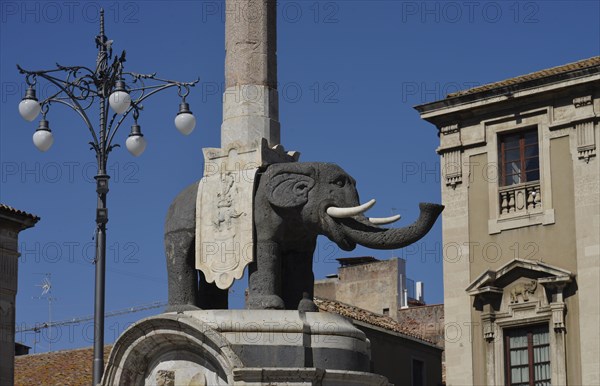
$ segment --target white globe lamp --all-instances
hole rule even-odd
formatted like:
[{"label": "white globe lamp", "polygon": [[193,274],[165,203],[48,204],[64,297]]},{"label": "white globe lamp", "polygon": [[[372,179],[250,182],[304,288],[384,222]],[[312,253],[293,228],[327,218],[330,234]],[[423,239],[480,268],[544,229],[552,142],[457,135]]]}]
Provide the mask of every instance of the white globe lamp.
[{"label": "white globe lamp", "polygon": [[125,113],[131,104],[131,97],[126,90],[124,81],[120,80],[116,83],[115,89],[109,97],[109,103],[111,107],[117,114],[121,114]]},{"label": "white globe lamp", "polygon": [[52,133],[49,127],[49,123],[46,119],[42,119],[37,130],[35,132],[33,136],[33,142],[37,149],[42,152],[46,152],[53,144],[54,140]]},{"label": "white globe lamp", "polygon": [[141,132],[141,128],[136,122],[132,127],[131,132],[126,141],[126,146],[128,150],[133,156],[137,157],[141,155],[145,150],[147,143]]},{"label": "white globe lamp", "polygon": [[29,86],[26,92],[25,96],[19,104],[18,108],[20,113],[21,117],[27,121],[31,122],[37,117],[41,110],[41,107],[36,96],[36,92],[33,86]]},{"label": "white globe lamp", "polygon": [[174,120],[176,128],[184,135],[189,135],[194,130],[196,123],[196,119],[192,113],[189,109],[189,104],[185,102],[181,102],[179,111]]}]

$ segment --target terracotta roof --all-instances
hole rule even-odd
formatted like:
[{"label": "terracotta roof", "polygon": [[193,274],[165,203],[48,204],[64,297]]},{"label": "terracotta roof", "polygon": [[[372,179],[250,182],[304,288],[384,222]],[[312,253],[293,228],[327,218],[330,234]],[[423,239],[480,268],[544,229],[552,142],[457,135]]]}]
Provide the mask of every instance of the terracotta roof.
[{"label": "terracotta roof", "polygon": [[446,98],[452,98],[487,91],[498,88],[512,86],[530,81],[539,80],[543,78],[553,76],[600,65],[600,56],[596,56],[591,58],[535,72],[496,82],[449,94],[448,94]]},{"label": "terracotta roof", "polygon": [[0,203],[0,214],[3,212],[9,214],[27,217],[28,218],[33,220],[37,222],[40,218],[37,216],[18,209],[12,207],[5,204]]},{"label": "terracotta roof", "polygon": [[353,306],[337,301],[315,297],[314,301],[321,311],[336,313],[345,317],[370,324],[374,326],[399,333],[411,338],[420,340],[437,346],[434,342],[421,334],[417,333],[420,326],[415,321],[415,326],[411,326],[407,324],[398,322],[390,317],[378,314]]},{"label": "terracotta roof", "polygon": [[[92,372],[93,348],[88,348],[60,351],[45,353],[25,355],[15,357],[15,385],[22,386],[52,386],[56,385],[81,386],[89,386],[92,382]],[[112,346],[104,346],[104,352],[105,364],[107,360],[110,350]]]}]

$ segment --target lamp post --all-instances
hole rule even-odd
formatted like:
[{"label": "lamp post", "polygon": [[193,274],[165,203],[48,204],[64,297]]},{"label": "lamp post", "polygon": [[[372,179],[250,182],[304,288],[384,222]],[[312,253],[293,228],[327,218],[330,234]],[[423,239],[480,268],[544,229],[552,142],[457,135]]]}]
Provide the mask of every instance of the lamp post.
[{"label": "lamp post", "polygon": [[[106,173],[107,159],[110,152],[119,144],[113,144],[114,136],[127,116],[131,114],[134,120],[130,133],[126,141],[127,150],[135,156],[141,155],[147,146],[137,119],[143,107],[140,103],[152,95],[168,88],[177,87],[181,102],[179,112],[175,119],[175,126],[182,134],[189,135],[195,127],[196,121],[189,108],[186,98],[190,90],[199,80],[188,82],[181,82],[159,78],[154,74],[142,74],[124,71],[125,51],[113,58],[112,40],[108,40],[104,33],[104,11],[100,9],[100,32],[95,41],[98,51],[95,70],[82,66],[63,66],[58,64],[52,70],[28,71],[17,65],[18,70],[25,76],[28,87],[25,96],[19,105],[19,113],[26,121],[33,121],[41,112],[42,116],[38,127],[33,136],[34,145],[43,153],[53,145],[53,137],[47,115],[51,104],[60,104],[71,107],[82,119],[92,135],[91,147],[95,152],[97,164],[96,187],[97,197],[96,224],[94,326],[93,386],[99,385],[103,372],[105,280],[106,225],[108,221],[108,212],[106,203],[110,176]],[[41,101],[36,97],[36,86],[39,79],[44,79],[58,88],[56,92]],[[97,102],[99,106],[99,122],[96,129],[92,123],[87,112]],[[62,74],[64,79],[58,78]]]}]

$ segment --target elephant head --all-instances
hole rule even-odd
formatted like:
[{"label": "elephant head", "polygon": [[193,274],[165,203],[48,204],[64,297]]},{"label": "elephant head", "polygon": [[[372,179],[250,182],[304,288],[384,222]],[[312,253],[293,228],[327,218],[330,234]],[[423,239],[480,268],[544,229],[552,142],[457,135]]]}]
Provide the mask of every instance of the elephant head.
[{"label": "elephant head", "polygon": [[376,204],[374,199],[360,206],[358,193],[356,189],[356,181],[337,165],[328,163],[290,163],[272,165],[262,177],[256,195],[255,210],[259,215],[255,220],[257,235],[269,236],[271,241],[276,235],[264,220],[275,221],[277,228],[286,228],[286,223],[293,227],[299,226],[310,235],[321,234],[326,236],[344,250],[351,251],[359,244],[374,249],[397,249],[411,244],[417,241],[429,231],[444,207],[436,204],[420,203],[420,217],[411,225],[403,228],[387,229],[378,226],[398,220],[400,216],[385,218],[368,218],[362,214]]},{"label": "elephant head", "polygon": [[367,218],[363,213],[375,204],[375,200],[360,205],[355,180],[337,165],[328,163],[286,163],[270,165],[260,178],[254,200],[254,220],[256,235],[256,260],[250,267],[250,288],[249,307],[254,308],[294,308],[298,305],[306,310],[313,309],[312,300],[314,278],[312,271],[312,257],[316,244],[316,239],[319,234],[326,236],[344,250],[351,251],[359,244],[373,249],[394,249],[404,247],[417,241],[429,231],[443,209],[442,205],[424,203],[420,204],[421,213],[416,222],[404,228],[386,229],[379,226],[385,223],[396,221],[400,216],[388,218]]}]

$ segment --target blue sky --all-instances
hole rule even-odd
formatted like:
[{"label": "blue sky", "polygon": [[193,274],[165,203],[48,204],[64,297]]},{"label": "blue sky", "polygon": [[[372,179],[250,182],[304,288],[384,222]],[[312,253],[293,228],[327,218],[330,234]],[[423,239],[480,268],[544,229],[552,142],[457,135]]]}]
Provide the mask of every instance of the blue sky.
[{"label": "blue sky", "polygon": [[[20,118],[17,107],[26,87],[23,77],[18,74],[15,63],[29,69],[49,69],[55,64],[94,66],[96,55],[95,41],[99,6],[105,7],[107,34],[116,52],[127,50],[126,70],[143,73],[156,72],[167,79],[202,80],[187,99],[199,123],[190,137],[181,136],[172,124],[180,101],[175,90],[166,91],[147,101],[139,121],[149,145],[140,158],[133,158],[123,147],[131,121],[126,122],[116,137],[122,147],[110,154],[108,170],[110,175],[106,311],[166,300],[167,288],[163,246],[163,220],[170,201],[187,185],[200,178],[203,164],[202,147],[219,147],[224,65],[224,1],[15,2],[2,0],[0,11],[0,174],[0,202],[37,214],[42,218],[36,227],[21,233],[17,325],[43,323],[49,318],[47,301],[37,299],[44,274],[51,273],[53,302],[52,320],[63,320],[93,314],[94,268],[92,264],[95,205],[95,159],[89,148],[90,135],[73,111],[54,105],[47,116],[56,141],[48,153],[40,153],[31,142],[38,121],[29,123]],[[362,201],[375,197],[379,202],[368,214],[383,217],[393,212],[403,215],[400,225],[407,225],[418,215],[418,201],[440,202],[439,160],[435,152],[438,142],[435,127],[421,120],[411,106],[443,98],[447,93],[583,59],[600,54],[600,10],[598,1],[474,1],[470,2],[356,1],[303,1],[280,1],[278,11],[278,43],[281,138],[285,148],[302,152],[301,160],[336,162],[357,179]],[[407,258],[408,277],[425,282],[426,300],[430,304],[443,302],[441,226],[439,222],[419,244],[401,251],[372,251],[360,248],[348,254],[321,238],[315,256],[315,272],[318,279],[337,270],[337,257],[372,255],[382,259],[397,255]],[[37,352],[46,351],[50,339],[53,349],[91,346],[91,321],[38,337]],[[107,319],[106,341],[111,342],[128,324],[157,310]],[[233,287],[230,304],[242,308],[246,278]],[[16,337],[33,347],[33,333]]]}]

